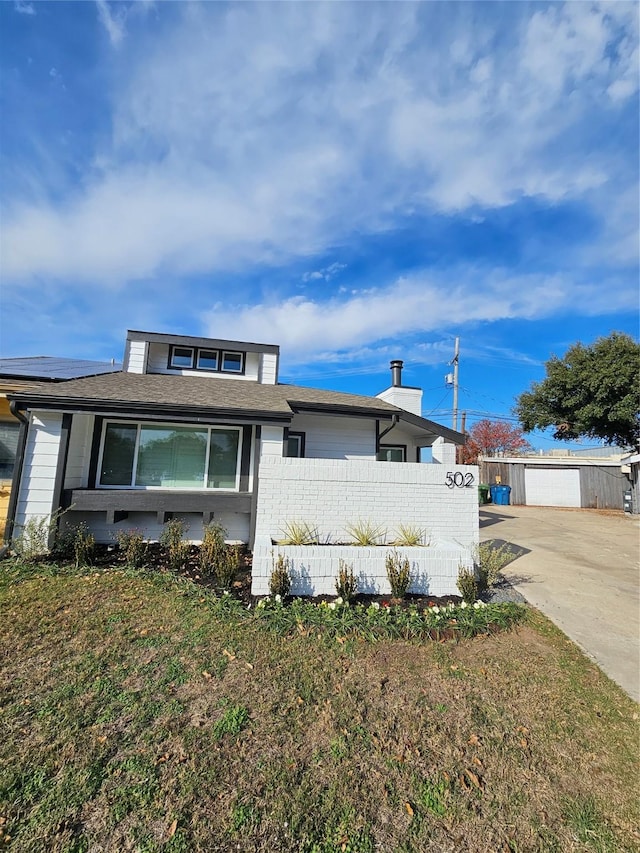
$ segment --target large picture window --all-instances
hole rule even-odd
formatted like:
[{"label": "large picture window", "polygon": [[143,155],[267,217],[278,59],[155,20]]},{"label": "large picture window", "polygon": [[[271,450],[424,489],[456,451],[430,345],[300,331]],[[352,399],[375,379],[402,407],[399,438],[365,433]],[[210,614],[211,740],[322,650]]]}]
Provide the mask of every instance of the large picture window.
[{"label": "large picture window", "polygon": [[238,490],[239,481],[241,440],[239,427],[217,427],[107,422],[104,428],[101,450],[98,485],[105,487],[181,489],[185,490],[212,489]]}]

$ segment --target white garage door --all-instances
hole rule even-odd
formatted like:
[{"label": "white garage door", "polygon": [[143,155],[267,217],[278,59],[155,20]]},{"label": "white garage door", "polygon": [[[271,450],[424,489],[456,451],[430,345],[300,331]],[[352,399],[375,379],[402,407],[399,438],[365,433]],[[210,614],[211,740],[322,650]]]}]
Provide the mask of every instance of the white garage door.
[{"label": "white garage door", "polygon": [[525,468],[525,479],[526,501],[527,505],[550,506],[580,507],[581,502],[579,469]]}]

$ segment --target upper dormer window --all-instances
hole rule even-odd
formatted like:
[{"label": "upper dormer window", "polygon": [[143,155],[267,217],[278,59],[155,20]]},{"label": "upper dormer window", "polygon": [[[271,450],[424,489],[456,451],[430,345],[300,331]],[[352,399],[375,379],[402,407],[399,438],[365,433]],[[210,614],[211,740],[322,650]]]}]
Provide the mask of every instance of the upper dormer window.
[{"label": "upper dormer window", "polygon": [[201,349],[198,352],[197,368],[203,370],[208,370],[217,371],[219,368],[219,354],[217,350],[209,350]]},{"label": "upper dormer window", "polygon": [[224,351],[222,357],[222,370],[228,372],[241,373],[243,370],[243,354],[239,352],[230,352]]},{"label": "upper dormer window", "polygon": [[181,347],[175,346],[171,348],[169,366],[174,368],[191,369],[194,365],[194,349],[189,347]]},{"label": "upper dormer window", "polygon": [[245,356],[244,352],[226,351],[196,347],[187,347],[172,345],[169,351],[168,367],[178,370],[182,369],[223,373],[243,374],[245,367]]}]

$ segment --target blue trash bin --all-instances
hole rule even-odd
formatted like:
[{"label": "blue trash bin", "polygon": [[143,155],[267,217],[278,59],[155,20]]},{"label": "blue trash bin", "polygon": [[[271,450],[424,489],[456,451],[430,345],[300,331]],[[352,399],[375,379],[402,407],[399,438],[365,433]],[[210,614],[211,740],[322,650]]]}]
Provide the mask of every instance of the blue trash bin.
[{"label": "blue trash bin", "polygon": [[497,503],[496,490],[500,487],[497,485],[491,485],[489,490],[491,503],[495,504]]},{"label": "blue trash bin", "polygon": [[507,485],[497,485],[491,488],[495,490],[495,494],[492,493],[492,499],[495,504],[500,505],[510,505],[510,497],[511,487]]}]

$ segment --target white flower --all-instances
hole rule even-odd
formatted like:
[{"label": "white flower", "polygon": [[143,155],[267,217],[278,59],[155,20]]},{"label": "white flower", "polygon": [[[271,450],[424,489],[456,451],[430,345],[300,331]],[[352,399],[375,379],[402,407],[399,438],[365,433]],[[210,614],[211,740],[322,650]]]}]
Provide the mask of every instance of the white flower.
[{"label": "white flower", "polygon": [[334,602],[332,602],[328,604],[329,609],[334,610],[336,609],[336,603]]},{"label": "white flower", "polygon": [[372,602],[371,606],[374,610],[378,610],[380,609],[380,605],[379,602]]},{"label": "white flower", "polygon": [[435,607],[430,608],[430,612],[431,612],[434,614],[439,614],[440,612],[440,608],[437,606],[433,606]]},{"label": "white flower", "polygon": [[335,604],[338,605],[339,605],[343,604],[343,600],[342,597],[338,596],[335,600]]},{"label": "white flower", "polygon": [[281,603],[282,599],[280,594],[276,594],[275,597],[275,602],[277,603]]},{"label": "white flower", "polygon": [[460,605],[461,609],[465,609],[468,606],[466,601],[463,601]]},{"label": "white flower", "polygon": [[482,605],[480,601],[476,601],[473,605],[474,609],[479,609]]}]

